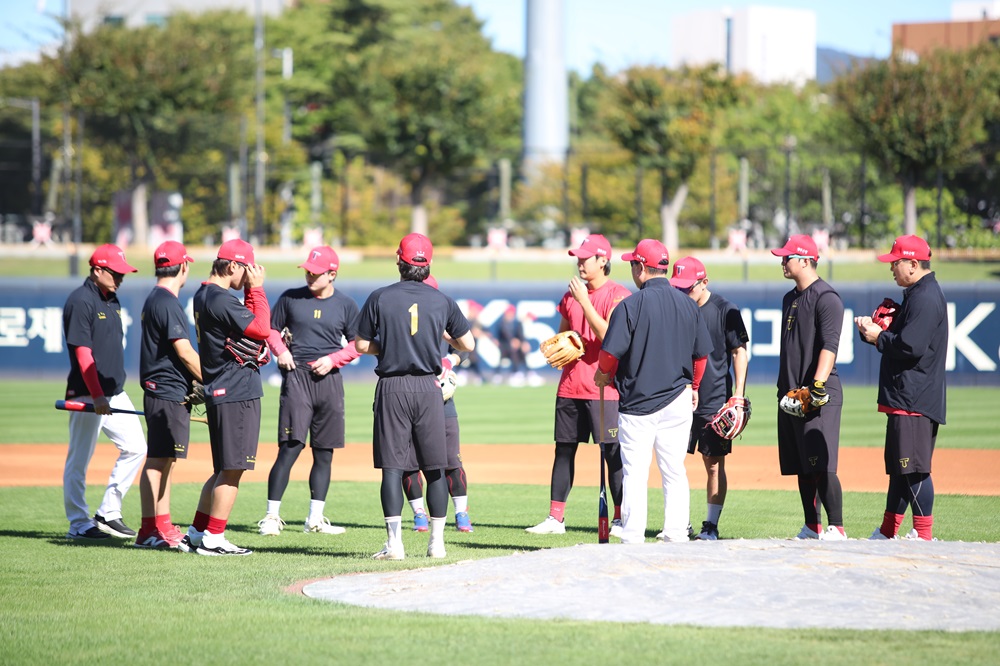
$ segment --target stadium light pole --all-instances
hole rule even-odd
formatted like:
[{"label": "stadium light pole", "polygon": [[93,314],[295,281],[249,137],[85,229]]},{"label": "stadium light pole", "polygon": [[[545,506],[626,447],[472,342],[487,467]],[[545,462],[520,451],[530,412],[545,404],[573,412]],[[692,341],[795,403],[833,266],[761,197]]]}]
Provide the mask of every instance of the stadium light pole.
[{"label": "stadium light pole", "polygon": [[255,163],[255,186],[254,190],[255,204],[255,231],[253,240],[254,244],[264,243],[263,203],[264,195],[265,162],[266,158],[264,135],[265,112],[264,103],[264,30],[262,0],[255,0],[255,37],[254,42],[256,58],[256,140]]},{"label": "stadium light pole", "polygon": [[785,179],[784,202],[786,221],[786,225],[790,225],[791,221],[791,156],[797,144],[796,136],[788,135],[785,139],[784,143],[785,159]]}]

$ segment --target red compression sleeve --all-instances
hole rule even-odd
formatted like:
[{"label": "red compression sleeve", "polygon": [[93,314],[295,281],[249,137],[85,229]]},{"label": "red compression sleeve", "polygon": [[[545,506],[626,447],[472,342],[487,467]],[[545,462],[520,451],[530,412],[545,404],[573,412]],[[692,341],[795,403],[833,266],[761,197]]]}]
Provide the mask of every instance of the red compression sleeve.
[{"label": "red compression sleeve", "polygon": [[599,354],[598,365],[598,369],[605,374],[612,375],[616,374],[619,360],[615,357],[602,349]]},{"label": "red compression sleeve", "polygon": [[271,332],[270,321],[270,308],[263,287],[255,287],[245,290],[244,304],[255,316],[254,320],[244,329],[244,334],[253,339],[266,342]]},{"label": "red compression sleeve", "polygon": [[282,340],[280,332],[272,328],[269,335],[268,334],[267,342],[272,352],[275,356],[279,356],[289,350]]},{"label": "red compression sleeve", "polygon": [[707,365],[707,355],[693,360],[693,378],[692,387],[694,391],[698,391]]},{"label": "red compression sleeve", "polygon": [[75,356],[81,371],[82,377],[91,397],[104,397],[104,393],[100,383],[91,347],[75,347]]},{"label": "red compression sleeve", "polygon": [[334,352],[328,355],[332,362],[335,368],[340,368],[348,364],[354,360],[360,357],[360,355],[357,351],[352,340],[347,346],[336,352]]}]

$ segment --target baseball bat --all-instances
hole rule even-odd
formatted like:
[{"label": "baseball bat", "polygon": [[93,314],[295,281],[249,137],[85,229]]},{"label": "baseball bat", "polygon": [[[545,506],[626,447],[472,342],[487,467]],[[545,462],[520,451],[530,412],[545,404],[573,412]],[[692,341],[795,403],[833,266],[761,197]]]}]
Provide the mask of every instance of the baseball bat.
[{"label": "baseball bat", "polygon": [[604,413],[604,386],[599,386],[599,418],[600,436],[599,440],[600,458],[600,482],[599,505],[598,528],[599,543],[604,544],[609,543],[609,531],[608,508],[606,497],[606,485],[604,451],[605,422]]},{"label": "baseball bat", "polygon": [[[95,411],[93,404],[69,400],[57,400],[55,403],[55,409],[60,410],[94,413]],[[130,414],[142,416],[145,412],[115,408],[111,408],[111,413]]]},{"label": "baseball bat", "polygon": [[190,421],[195,422],[206,424],[208,423],[207,417],[190,416]]}]

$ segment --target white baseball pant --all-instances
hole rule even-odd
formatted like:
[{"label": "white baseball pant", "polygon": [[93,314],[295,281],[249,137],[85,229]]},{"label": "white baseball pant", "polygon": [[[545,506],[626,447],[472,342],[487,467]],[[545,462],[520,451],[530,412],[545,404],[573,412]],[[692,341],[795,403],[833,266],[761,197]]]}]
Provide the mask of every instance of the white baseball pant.
[{"label": "white baseball pant", "polygon": [[661,476],[665,503],[664,534],[666,541],[686,541],[690,510],[690,492],[684,464],[693,416],[691,388],[687,388],[670,403],[657,412],[647,415],[619,414],[619,440],[623,464],[622,543],[644,543],[648,516],[647,485],[652,455],[654,451]]},{"label": "white baseball pant", "polygon": [[[121,452],[111,472],[108,485],[97,513],[109,520],[122,518],[122,501],[142,465],[147,449],[146,439],[138,416],[131,414],[101,415],[83,412],[71,412],[69,416],[69,445],[64,472],[64,503],[66,515],[70,523],[70,532],[81,533],[95,525],[86,500],[86,475],[100,431],[104,433]],[[136,410],[125,391],[109,398],[110,406],[117,409]],[[75,399],[92,405],[93,401],[89,395]]]}]

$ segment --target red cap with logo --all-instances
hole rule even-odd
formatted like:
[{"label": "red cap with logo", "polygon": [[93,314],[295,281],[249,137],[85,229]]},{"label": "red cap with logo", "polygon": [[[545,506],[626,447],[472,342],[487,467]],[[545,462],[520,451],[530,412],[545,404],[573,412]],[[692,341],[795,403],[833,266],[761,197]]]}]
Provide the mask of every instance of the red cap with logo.
[{"label": "red cap with logo", "polygon": [[666,270],[669,264],[669,255],[665,245],[654,239],[643,239],[637,245],[634,251],[623,255],[622,260],[628,262],[637,261],[648,267]]},{"label": "red cap with logo", "polygon": [[223,243],[218,252],[218,259],[233,261],[244,264],[252,265],[255,264],[254,250],[251,244],[241,239],[233,239]]},{"label": "red cap with logo", "polygon": [[896,238],[889,253],[877,256],[879,261],[888,263],[903,259],[922,261],[928,261],[931,257],[931,251],[929,245],[924,239],[914,235],[905,235]]},{"label": "red cap with logo", "polygon": [[401,260],[409,264],[417,266],[425,266],[430,264],[433,253],[433,246],[429,238],[421,234],[415,233],[410,233],[401,240],[397,253]]},{"label": "red cap with logo", "polygon": [[610,260],[611,258],[611,246],[606,237],[600,234],[591,234],[584,239],[579,248],[567,251],[570,256],[574,256],[580,259],[586,259],[595,256],[602,256]]},{"label": "red cap with logo", "polygon": [[122,274],[126,273],[137,272],[137,269],[128,264],[125,260],[124,250],[113,244],[105,244],[96,248],[90,258],[89,262],[90,266],[105,268],[116,273]]},{"label": "red cap with logo", "polygon": [[707,275],[706,270],[702,262],[693,256],[687,256],[675,262],[672,275],[670,282],[672,286],[683,289],[688,289],[700,280],[705,279]]},{"label": "red cap with logo", "polygon": [[782,257],[789,256],[789,257],[819,259],[819,254],[817,246],[810,236],[801,234],[791,236],[782,248],[770,250],[773,255]]},{"label": "red cap with logo", "polygon": [[339,267],[339,257],[333,248],[328,246],[319,246],[311,250],[308,259],[298,266],[316,275],[331,271],[336,271]]},{"label": "red cap with logo", "polygon": [[155,267],[168,267],[194,261],[188,254],[184,245],[176,241],[168,240],[157,247],[154,253],[154,263]]}]

